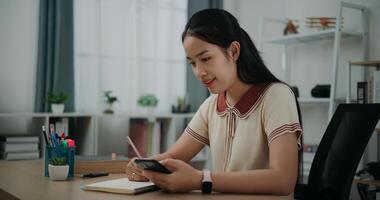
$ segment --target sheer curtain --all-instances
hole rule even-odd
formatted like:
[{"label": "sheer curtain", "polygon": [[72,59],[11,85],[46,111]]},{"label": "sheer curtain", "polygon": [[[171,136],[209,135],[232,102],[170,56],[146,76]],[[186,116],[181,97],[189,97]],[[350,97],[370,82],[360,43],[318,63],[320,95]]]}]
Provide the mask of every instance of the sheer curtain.
[{"label": "sheer curtain", "polygon": [[185,96],[185,66],[185,57],[180,37],[185,25],[187,17],[187,0],[74,0],[74,37],[75,95],[75,103],[77,111],[101,112],[105,106],[101,91],[112,90],[119,100],[114,109],[116,113],[131,112],[138,112],[137,100],[139,96],[147,93],[154,94],[158,97],[159,103],[156,110],[160,112],[169,112],[171,104],[175,103],[178,96]]}]

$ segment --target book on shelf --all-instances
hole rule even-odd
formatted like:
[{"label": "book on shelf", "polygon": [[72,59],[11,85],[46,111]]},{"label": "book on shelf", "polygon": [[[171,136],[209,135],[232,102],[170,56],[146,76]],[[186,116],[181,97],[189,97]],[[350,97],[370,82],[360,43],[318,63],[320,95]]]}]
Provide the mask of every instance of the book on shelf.
[{"label": "book on shelf", "polygon": [[318,145],[316,144],[303,144],[303,173],[304,175],[308,175],[310,171],[313,160],[314,160],[315,154],[318,148]]},{"label": "book on shelf", "polygon": [[309,144],[305,143],[304,145],[303,143],[303,150],[304,154],[306,152],[310,152],[315,153],[317,151],[318,147],[318,145],[316,144]]},{"label": "book on shelf", "polygon": [[[157,121],[153,122],[149,122],[148,120],[144,119],[131,119],[129,129],[129,136],[135,145],[137,149],[140,153],[142,157],[148,157],[160,153],[162,149],[162,141],[163,143],[161,131],[162,129],[161,122]],[[128,145],[128,157],[135,157],[137,156],[130,145]]]},{"label": "book on shelf", "polygon": [[380,71],[374,71],[372,75],[371,81],[372,79],[372,84],[370,89],[372,94],[372,103],[380,103]]},{"label": "book on shelf", "polygon": [[304,163],[312,163],[315,156],[315,152],[303,152],[303,159]]},{"label": "book on shelf", "polygon": [[370,77],[367,81],[362,81],[357,83],[357,102],[362,104],[363,103],[380,103],[380,71],[374,71]]},{"label": "book on shelf", "polygon": [[59,134],[60,136],[63,133],[65,133],[66,136],[69,136],[69,119],[66,117],[62,118],[56,119],[48,123],[50,124],[54,124],[54,126],[55,132]]},{"label": "book on shelf", "polygon": [[[147,149],[148,133],[149,125],[147,120],[143,119],[131,119],[130,121],[129,132],[129,136],[138,150],[142,157],[147,157]],[[130,145],[128,145],[128,157],[137,157],[137,156]]]},{"label": "book on shelf", "polygon": [[305,175],[309,175],[312,163],[304,163],[303,166],[303,174]]},{"label": "book on shelf", "polygon": [[363,104],[368,103],[368,82],[366,81],[360,81],[362,82],[357,82],[357,103],[359,104]]},{"label": "book on shelf", "polygon": [[161,123],[157,121],[151,124],[152,126],[150,134],[152,135],[151,144],[151,151],[148,151],[148,154],[152,155],[159,154],[161,149]]},{"label": "book on shelf", "polygon": [[0,159],[9,160],[19,160],[34,159],[38,159],[39,157],[39,151],[29,152],[8,152],[0,151]]},{"label": "book on shelf", "polygon": [[149,182],[141,182],[129,181],[128,178],[121,178],[119,179],[110,180],[106,181],[103,181],[82,186],[81,189],[85,190],[94,191],[98,191],[111,193],[128,194],[137,194],[145,192],[157,190],[159,188],[153,184],[155,183]]},{"label": "book on shelf", "polygon": [[34,142],[39,142],[39,136],[35,136],[21,135],[0,135],[0,141],[3,142]]},{"label": "book on shelf", "polygon": [[0,159],[11,160],[35,159],[38,159],[40,155],[39,150],[39,136],[21,135],[1,135],[0,138]]},{"label": "book on shelf", "polygon": [[24,152],[37,151],[39,150],[38,145],[40,145],[36,142],[32,143],[16,143],[4,142],[0,142],[0,151],[9,152]]},{"label": "book on shelf", "polygon": [[62,118],[61,121],[57,121],[55,124],[55,128],[57,133],[60,135],[64,132],[68,137],[69,133],[69,127],[68,118]]}]

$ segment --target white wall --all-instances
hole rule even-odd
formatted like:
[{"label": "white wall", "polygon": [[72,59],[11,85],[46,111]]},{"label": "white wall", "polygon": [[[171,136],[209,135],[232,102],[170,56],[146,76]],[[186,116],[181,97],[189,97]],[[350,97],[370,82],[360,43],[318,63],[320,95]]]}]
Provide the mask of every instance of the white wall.
[{"label": "white wall", "polygon": [[[310,16],[335,16],[337,12],[337,2],[330,0],[282,0],[280,4],[278,0],[224,0],[224,8],[229,11],[237,17],[241,25],[250,35],[258,47],[259,20],[261,16],[276,18],[287,18],[304,19]],[[332,41],[317,42],[297,45],[289,47],[288,51],[289,61],[292,68],[291,83],[298,86],[301,96],[310,96],[310,90],[317,84],[330,83],[332,61],[333,45]],[[301,105],[304,123],[305,143],[319,143],[327,124],[327,117],[328,105]],[[339,70],[337,95],[342,98],[345,97],[345,88],[346,62],[350,60],[362,60],[362,49],[360,40],[342,40],[341,56]],[[350,0],[353,2],[368,6],[370,9],[370,59],[380,59],[380,40],[378,39],[380,35],[380,2],[375,0]],[[283,74],[281,70],[281,45],[265,44],[262,50],[262,55],[267,65],[275,75],[282,78]],[[343,15],[344,19],[344,26],[347,30],[360,31],[361,25],[360,13],[344,9]],[[283,27],[270,24],[265,24],[264,37],[281,35]]]},{"label": "white wall", "polygon": [[[9,112],[32,112],[34,109],[35,82],[37,55],[38,21],[39,0],[0,0],[0,113]],[[0,133],[10,134],[11,133],[16,134],[29,133],[31,122],[26,118],[3,118],[0,121]]]},{"label": "white wall", "polygon": [[33,111],[34,105],[35,81],[37,54],[38,22],[38,12],[39,0],[0,0],[0,112],[22,112]]}]

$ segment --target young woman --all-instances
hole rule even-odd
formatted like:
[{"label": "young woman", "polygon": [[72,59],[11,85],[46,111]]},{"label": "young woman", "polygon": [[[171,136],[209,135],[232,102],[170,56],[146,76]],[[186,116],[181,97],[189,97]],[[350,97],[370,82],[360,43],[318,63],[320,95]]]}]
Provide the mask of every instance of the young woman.
[{"label": "young woman", "polygon": [[[187,191],[199,189],[206,193],[211,191],[234,193],[246,193],[287,195],[292,194],[297,181],[298,167],[298,152],[300,148],[302,131],[296,98],[290,88],[279,80],[268,70],[249,36],[239,25],[236,18],[226,11],[218,9],[205,9],[194,14],[188,22],[182,35],[183,45],[194,74],[212,94],[200,107],[190,122],[182,135],[168,151],[153,157],[173,172],[169,174],[157,173],[152,171],[139,169],[133,161],[129,163],[126,170],[128,178],[135,181],[143,181],[149,179],[161,188],[172,192]],[[206,144],[210,147],[213,168],[211,172],[197,170],[187,164]]]}]

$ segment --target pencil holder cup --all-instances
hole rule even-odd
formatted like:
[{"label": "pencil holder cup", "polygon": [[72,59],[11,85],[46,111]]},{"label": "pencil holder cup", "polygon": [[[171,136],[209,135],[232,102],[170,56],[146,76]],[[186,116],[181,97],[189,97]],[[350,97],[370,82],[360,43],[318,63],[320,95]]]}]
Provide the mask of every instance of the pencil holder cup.
[{"label": "pencil holder cup", "polygon": [[57,160],[63,160],[67,163],[63,165],[68,165],[69,169],[68,176],[70,178],[74,176],[74,173],[75,147],[51,147],[46,146],[45,149],[45,167],[44,172],[46,177],[50,177],[49,174],[49,165],[52,161]]}]

